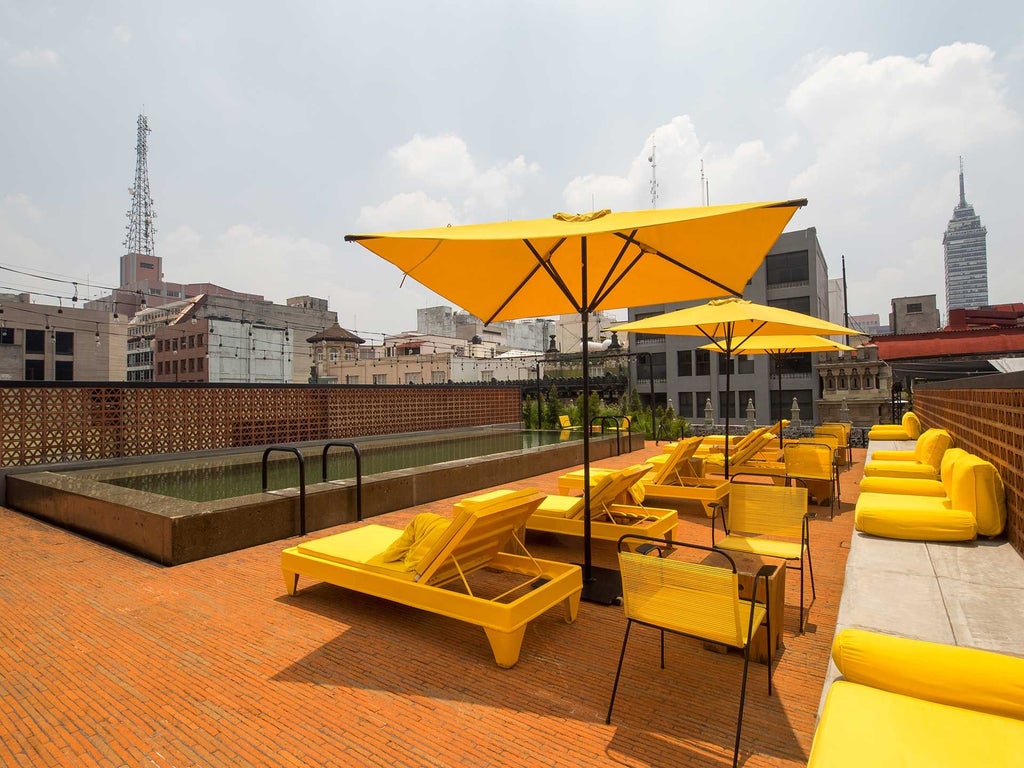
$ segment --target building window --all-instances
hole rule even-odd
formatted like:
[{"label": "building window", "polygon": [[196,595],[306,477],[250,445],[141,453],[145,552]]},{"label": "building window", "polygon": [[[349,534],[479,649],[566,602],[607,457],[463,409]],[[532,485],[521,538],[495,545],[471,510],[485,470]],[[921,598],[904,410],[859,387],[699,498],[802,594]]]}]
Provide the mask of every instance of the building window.
[{"label": "building window", "polygon": [[373,374],[373,384],[379,386],[387,384],[387,374]]},{"label": "building window", "polygon": [[847,384],[846,377],[841,375],[838,380],[838,388],[841,390],[847,389]]},{"label": "building window", "polygon": [[826,380],[826,389],[831,390],[835,390],[835,380],[833,376],[829,375]]},{"label": "building window", "polygon": [[[694,350],[695,358],[695,375],[700,376],[705,376],[710,375],[710,353],[708,350],[699,349]],[[698,407],[703,407],[702,403],[698,403]]]},{"label": "building window", "polygon": [[741,355],[737,358],[736,371],[739,374],[750,374],[754,373],[754,361],[752,356],[748,355]]},{"label": "building window", "polygon": [[195,372],[195,358],[189,358],[188,363],[188,370],[191,374]]},{"label": "building window", "polygon": [[204,344],[204,334],[201,333],[196,335],[196,346],[201,348]]},{"label": "building window", "polygon": [[74,381],[74,365],[73,361],[61,360],[55,361],[54,372],[54,377],[56,381]]},{"label": "building window", "polygon": [[329,352],[329,362],[335,363],[339,361],[339,354],[337,350],[331,349]]},{"label": "building window", "polygon": [[[26,354],[44,354],[45,334],[43,330],[34,330],[30,329],[25,331],[25,350]],[[38,378],[41,380],[42,376]]]},{"label": "building window", "polygon": [[679,413],[680,417],[689,418],[693,418],[694,393],[690,392],[678,392]]},{"label": "building window", "polygon": [[765,258],[767,285],[770,287],[784,284],[805,283],[809,281],[809,265],[808,250],[778,254],[770,254]]},{"label": "building window", "polygon": [[44,378],[44,360],[25,360],[25,380],[30,381],[42,381]]},{"label": "building window", "polygon": [[798,296],[794,297],[768,300],[768,305],[774,307],[785,309],[807,315],[810,315],[810,296]]},{"label": "building window", "polygon": [[724,390],[719,392],[719,418],[726,418],[726,405],[729,409],[729,419],[736,419],[736,410],[735,399],[738,393],[734,392],[730,392],[728,396]]},{"label": "building window", "polygon": [[14,329],[10,328],[0,328],[0,345],[14,345]]},{"label": "building window", "polygon": [[677,368],[679,377],[688,377],[693,375],[693,358],[691,350],[682,350],[677,352]]},{"label": "building window", "polygon": [[203,372],[204,368],[204,358],[200,357],[197,361],[196,368],[198,372]]},{"label": "building window", "polygon": [[872,378],[870,374],[863,375],[863,388],[867,390],[872,389]]},{"label": "building window", "polygon": [[916,303],[908,303],[906,307],[906,311],[908,314],[917,313],[923,313],[923,307],[922,303],[918,302]]},{"label": "building window", "polygon": [[405,375],[405,384],[422,384],[422,376],[421,372],[407,372]]},{"label": "building window", "polygon": [[812,371],[812,358],[811,353],[801,353],[799,354],[790,354],[782,356],[781,371],[784,375],[810,375]]},{"label": "building window", "polygon": [[192,350],[195,346],[195,335],[189,335],[188,338],[188,348]]},{"label": "building window", "polygon": [[859,376],[855,375],[851,375],[850,379],[851,389],[858,390],[860,385],[860,380]]},{"label": "building window", "polygon": [[345,383],[348,385],[357,385],[360,383],[359,379],[360,379],[359,375],[345,375]]},{"label": "building window", "polygon": [[322,349],[317,349],[316,352],[316,360],[321,363],[324,359],[324,353]]},{"label": "building window", "polygon": [[431,379],[432,383],[437,384],[443,384],[446,380],[445,371],[441,370],[435,370],[431,372]]},{"label": "building window", "polygon": [[70,332],[55,331],[53,336],[54,340],[55,354],[60,355],[74,355],[74,333]]},{"label": "building window", "polygon": [[735,372],[735,364],[736,360],[734,357],[716,353],[718,360],[718,373],[723,376],[726,375],[728,366],[728,373],[731,374]]}]

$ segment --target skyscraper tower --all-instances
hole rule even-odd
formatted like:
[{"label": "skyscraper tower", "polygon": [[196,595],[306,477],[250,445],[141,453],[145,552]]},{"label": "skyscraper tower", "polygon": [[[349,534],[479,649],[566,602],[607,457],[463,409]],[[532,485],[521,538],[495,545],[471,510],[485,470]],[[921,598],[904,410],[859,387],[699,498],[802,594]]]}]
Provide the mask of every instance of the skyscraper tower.
[{"label": "skyscraper tower", "polygon": [[972,205],[967,203],[965,197],[963,161],[961,156],[959,180],[959,201],[949,222],[943,238],[945,271],[945,286],[946,312],[959,308],[974,309],[988,304],[986,228],[982,224]]},{"label": "skyscraper tower", "polygon": [[153,221],[156,217],[150,193],[147,162],[147,135],[151,132],[145,114],[140,114],[137,121],[136,165],[134,186],[129,190],[132,198],[132,206],[126,215],[129,220],[127,227],[127,234],[124,244],[127,252],[148,256],[154,255],[154,240],[155,228]]}]

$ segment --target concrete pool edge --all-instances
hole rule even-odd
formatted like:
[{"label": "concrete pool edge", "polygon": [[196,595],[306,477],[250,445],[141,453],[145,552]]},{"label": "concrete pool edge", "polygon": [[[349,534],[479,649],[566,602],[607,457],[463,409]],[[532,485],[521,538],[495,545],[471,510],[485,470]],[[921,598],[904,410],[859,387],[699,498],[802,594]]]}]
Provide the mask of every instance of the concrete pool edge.
[{"label": "concrete pool edge", "polygon": [[[67,475],[52,467],[39,471],[8,473],[6,481],[6,506],[165,565],[177,565],[297,535],[299,530],[299,489],[288,489],[210,502],[189,502]],[[581,464],[583,443],[575,441],[542,447],[501,453],[368,476],[363,481],[363,519],[389,512]],[[307,532],[355,521],[355,484],[352,480],[308,483],[306,494]],[[589,444],[593,462],[616,454],[616,438],[594,436]],[[634,435],[625,452],[643,448],[643,435]]]}]

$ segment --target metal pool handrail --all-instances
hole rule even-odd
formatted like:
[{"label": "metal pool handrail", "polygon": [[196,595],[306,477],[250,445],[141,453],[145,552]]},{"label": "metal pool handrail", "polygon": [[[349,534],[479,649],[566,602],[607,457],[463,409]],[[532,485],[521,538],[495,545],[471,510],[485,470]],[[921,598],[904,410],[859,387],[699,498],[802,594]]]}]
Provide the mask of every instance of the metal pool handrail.
[{"label": "metal pool handrail", "polygon": [[604,415],[606,416],[596,416],[591,419],[591,432],[593,432],[593,428],[596,423],[600,423],[603,432],[606,423],[609,421],[614,425],[615,430],[617,455],[621,455],[622,452],[621,447],[620,426],[618,418],[614,416]]},{"label": "metal pool handrail", "polygon": [[265,494],[268,490],[268,467],[267,460],[270,453],[276,451],[286,452],[294,454],[299,461],[300,499],[300,535],[306,535],[306,510],[305,503],[306,495],[305,472],[304,457],[298,449],[290,446],[275,445],[265,449],[262,458],[262,490]]},{"label": "metal pool handrail", "polygon": [[361,474],[361,452],[357,445],[352,442],[346,441],[333,441],[326,444],[323,449],[322,456],[322,480],[326,483],[328,474],[327,465],[327,456],[328,452],[331,447],[347,447],[351,448],[355,456],[356,478],[356,501],[357,507],[356,518],[357,522],[362,520],[362,497]]}]

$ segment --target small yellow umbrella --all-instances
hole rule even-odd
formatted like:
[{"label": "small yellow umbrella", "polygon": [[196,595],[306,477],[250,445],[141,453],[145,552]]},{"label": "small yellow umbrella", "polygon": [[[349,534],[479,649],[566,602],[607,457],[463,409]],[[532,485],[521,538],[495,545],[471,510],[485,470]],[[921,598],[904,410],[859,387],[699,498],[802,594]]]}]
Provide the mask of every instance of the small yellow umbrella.
[{"label": "small yellow umbrella", "polygon": [[[757,335],[856,335],[856,331],[828,321],[781,308],[759,304],[739,298],[725,298],[651,317],[613,326],[608,330],[653,334],[693,335],[706,337],[716,349],[727,356],[726,381],[727,398],[730,391],[729,358]],[[727,439],[724,457],[724,475],[729,478],[729,453]],[[729,409],[727,406],[725,419],[726,435],[729,430]]]},{"label": "small yellow umbrella", "polygon": [[[580,314],[583,340],[588,339],[588,316],[597,310],[739,295],[797,209],[806,204],[803,199],[690,208],[616,212],[605,210],[583,214],[555,214],[551,218],[345,236],[395,265],[406,275],[488,323],[492,321],[574,313]],[[590,515],[584,515],[584,599],[610,603],[622,593],[614,584],[617,574],[606,574],[606,584],[598,584],[592,573]],[[589,511],[589,429],[583,430],[584,502]],[[588,424],[589,378],[583,377],[584,425]],[[588,344],[582,344],[583,372],[588,370]]]},{"label": "small yellow umbrella", "polygon": [[[816,335],[799,335],[793,334],[776,336],[759,334],[749,339],[739,348],[733,349],[732,355],[768,354],[774,362],[778,379],[778,393],[779,417],[782,418],[782,373],[781,369],[782,359],[785,355],[804,353],[830,351],[853,351],[854,347]],[[711,351],[722,352],[717,343],[708,343],[699,348]],[[781,428],[779,438],[780,449],[784,446]]]}]

